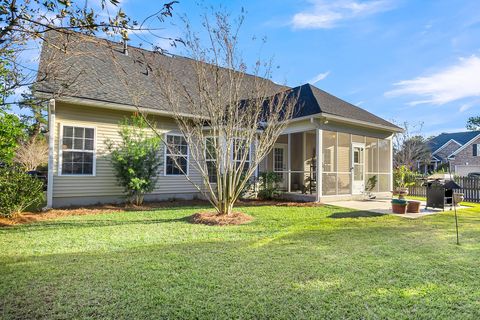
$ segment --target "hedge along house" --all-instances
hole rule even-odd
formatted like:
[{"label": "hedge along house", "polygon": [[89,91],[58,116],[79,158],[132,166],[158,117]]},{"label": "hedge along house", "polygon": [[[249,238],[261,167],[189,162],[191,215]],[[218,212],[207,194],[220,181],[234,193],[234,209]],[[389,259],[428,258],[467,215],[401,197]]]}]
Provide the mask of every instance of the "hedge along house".
[{"label": "hedge along house", "polygon": [[[167,148],[158,151],[162,161],[155,189],[145,200],[188,199],[201,195],[181,172],[172,160],[172,156],[183,159],[180,164],[190,180],[202,184],[202,177],[190,163],[189,148],[177,127],[172,110],[162,101],[159,89],[151,79],[150,68],[164,68],[175,74],[181,82],[188,86],[192,75],[192,60],[183,57],[167,55],[132,47],[126,48],[121,44],[90,37],[81,37],[50,34],[49,45],[43,45],[35,94],[40,97],[49,100],[49,149],[47,207],[53,207],[118,202],[123,200],[123,190],[117,183],[106,146],[108,140],[118,141],[118,122],[140,110],[146,113],[153,119],[157,129],[167,141],[182,145],[182,154],[169,154]],[[325,197],[353,198],[361,195],[370,176],[377,176],[376,192],[389,192],[392,187],[392,134],[402,129],[362,109],[333,96],[309,84],[293,88],[286,87],[264,79],[272,96],[281,91],[290,90],[298,96],[294,114],[269,155],[264,160],[256,172],[274,171],[283,177],[279,187],[288,195],[305,200],[319,201]],[[68,37],[68,47],[64,45],[61,49],[50,44],[55,43],[55,37]],[[141,63],[146,55],[155,62],[153,66]],[[250,98],[246,89],[245,99]],[[249,152],[255,152],[253,145]]]}]

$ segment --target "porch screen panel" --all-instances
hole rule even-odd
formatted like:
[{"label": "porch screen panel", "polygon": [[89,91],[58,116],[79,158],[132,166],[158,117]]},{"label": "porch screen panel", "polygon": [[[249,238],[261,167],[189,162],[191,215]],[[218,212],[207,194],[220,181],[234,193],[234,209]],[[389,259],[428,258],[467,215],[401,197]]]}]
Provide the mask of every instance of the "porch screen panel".
[{"label": "porch screen panel", "polygon": [[386,192],[391,191],[390,186],[390,174],[379,174],[378,183],[378,191],[381,192]]},{"label": "porch screen panel", "polygon": [[323,195],[336,195],[336,183],[337,185],[336,173],[323,173],[322,178],[322,191]]},{"label": "porch screen panel", "polygon": [[390,180],[390,173],[392,169],[391,156],[391,144],[390,146],[391,141],[386,139],[378,139],[379,165],[379,175],[378,179],[379,179],[378,183],[379,191],[382,192],[386,192],[391,191]]},{"label": "porch screen panel", "polygon": [[365,139],[366,137],[364,136],[352,135],[352,142],[365,143]]},{"label": "porch screen panel", "polygon": [[375,187],[370,191],[374,192],[378,192],[379,188],[378,162],[379,153],[378,152],[378,138],[366,137],[365,161],[365,168],[366,172],[365,177],[365,186],[372,177],[376,176],[376,183]]},{"label": "porch screen panel", "polygon": [[341,195],[344,194],[351,194],[351,156],[352,152],[351,147],[351,141],[352,137],[350,134],[338,132],[337,135],[337,194]]},{"label": "porch screen panel", "polygon": [[390,158],[390,140],[383,139],[379,139],[378,142],[378,151],[381,156],[379,158],[379,172],[382,173],[390,173],[392,164],[391,165]]},{"label": "porch screen panel", "polygon": [[338,135],[338,145],[337,155],[338,162],[337,160],[338,173],[346,173],[350,174],[351,154],[351,139],[350,134],[343,133],[339,132]]},{"label": "porch screen panel", "polygon": [[322,156],[323,172],[328,173],[336,172],[336,150],[337,136],[336,132],[327,131],[323,131],[323,140],[322,147],[323,145]]},{"label": "porch screen panel", "polygon": [[339,195],[350,194],[351,192],[351,175],[349,174],[339,173],[337,178],[338,188],[338,193]]}]

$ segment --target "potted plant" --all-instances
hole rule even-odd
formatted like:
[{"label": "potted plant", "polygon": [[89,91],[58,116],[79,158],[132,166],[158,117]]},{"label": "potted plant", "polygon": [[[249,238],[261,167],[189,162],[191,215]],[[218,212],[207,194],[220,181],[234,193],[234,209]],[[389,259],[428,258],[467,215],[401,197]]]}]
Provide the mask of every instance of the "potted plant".
[{"label": "potted plant", "polygon": [[392,212],[398,214],[405,214],[407,211],[407,201],[403,199],[392,199],[391,203],[392,205]]},{"label": "potted plant", "polygon": [[396,187],[393,193],[394,195],[398,195],[399,200],[400,199],[405,199],[405,196],[408,195],[408,187],[416,185],[415,184],[414,178],[414,174],[407,166],[404,165],[400,166],[394,170],[394,180]]}]

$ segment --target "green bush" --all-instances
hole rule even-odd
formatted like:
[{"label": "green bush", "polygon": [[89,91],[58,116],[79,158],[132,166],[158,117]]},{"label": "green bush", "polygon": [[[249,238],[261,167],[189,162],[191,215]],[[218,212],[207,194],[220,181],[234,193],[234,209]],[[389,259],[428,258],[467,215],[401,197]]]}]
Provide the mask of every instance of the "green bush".
[{"label": "green bush", "polygon": [[395,167],[393,173],[394,187],[397,188],[407,188],[411,186],[415,186],[417,182],[417,178],[421,178],[421,174],[416,173],[411,170],[407,167],[407,166],[403,165],[396,168]]},{"label": "green bush", "polygon": [[283,180],[281,175],[275,172],[262,172],[259,177],[260,181],[260,185],[258,194],[258,198],[265,200],[270,200],[274,198],[279,192],[277,185]]},{"label": "green bush", "polygon": [[138,205],[143,204],[144,195],[154,190],[157,175],[157,171],[161,163],[160,157],[158,155],[161,140],[150,131],[146,129],[147,122],[140,116],[135,115],[130,118],[123,121],[119,124],[120,129],[119,133],[121,140],[118,144],[111,141],[107,141],[107,148],[111,153],[111,161],[118,183],[123,187],[129,202]]},{"label": "green bush", "polygon": [[10,217],[23,211],[28,208],[41,205],[44,199],[43,186],[43,182],[40,180],[31,176],[19,168],[11,167],[0,168],[0,215],[4,217]]}]

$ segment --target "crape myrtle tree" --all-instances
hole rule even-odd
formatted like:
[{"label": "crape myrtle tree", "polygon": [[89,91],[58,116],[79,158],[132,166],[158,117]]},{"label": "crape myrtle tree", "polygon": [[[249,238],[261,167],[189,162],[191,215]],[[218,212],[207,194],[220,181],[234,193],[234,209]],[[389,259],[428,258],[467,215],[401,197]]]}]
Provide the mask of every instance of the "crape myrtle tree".
[{"label": "crape myrtle tree", "polygon": [[187,81],[174,72],[164,68],[153,68],[154,79],[161,90],[164,103],[172,110],[179,129],[188,145],[190,163],[200,173],[201,181],[191,179],[183,169],[182,162],[187,161],[178,149],[183,147],[177,140],[163,141],[169,153],[181,155],[173,158],[174,164],[199,191],[208,199],[219,215],[230,215],[236,202],[260,163],[271,150],[275,142],[287,125],[287,120],[291,118],[297,98],[290,90],[281,90],[267,79],[271,76],[272,61],[257,61],[250,70],[242,57],[239,45],[239,31],[244,19],[243,15],[233,21],[228,13],[216,12],[211,15],[204,15],[201,30],[204,42],[187,21],[184,39],[187,56],[191,58],[191,68]]}]

